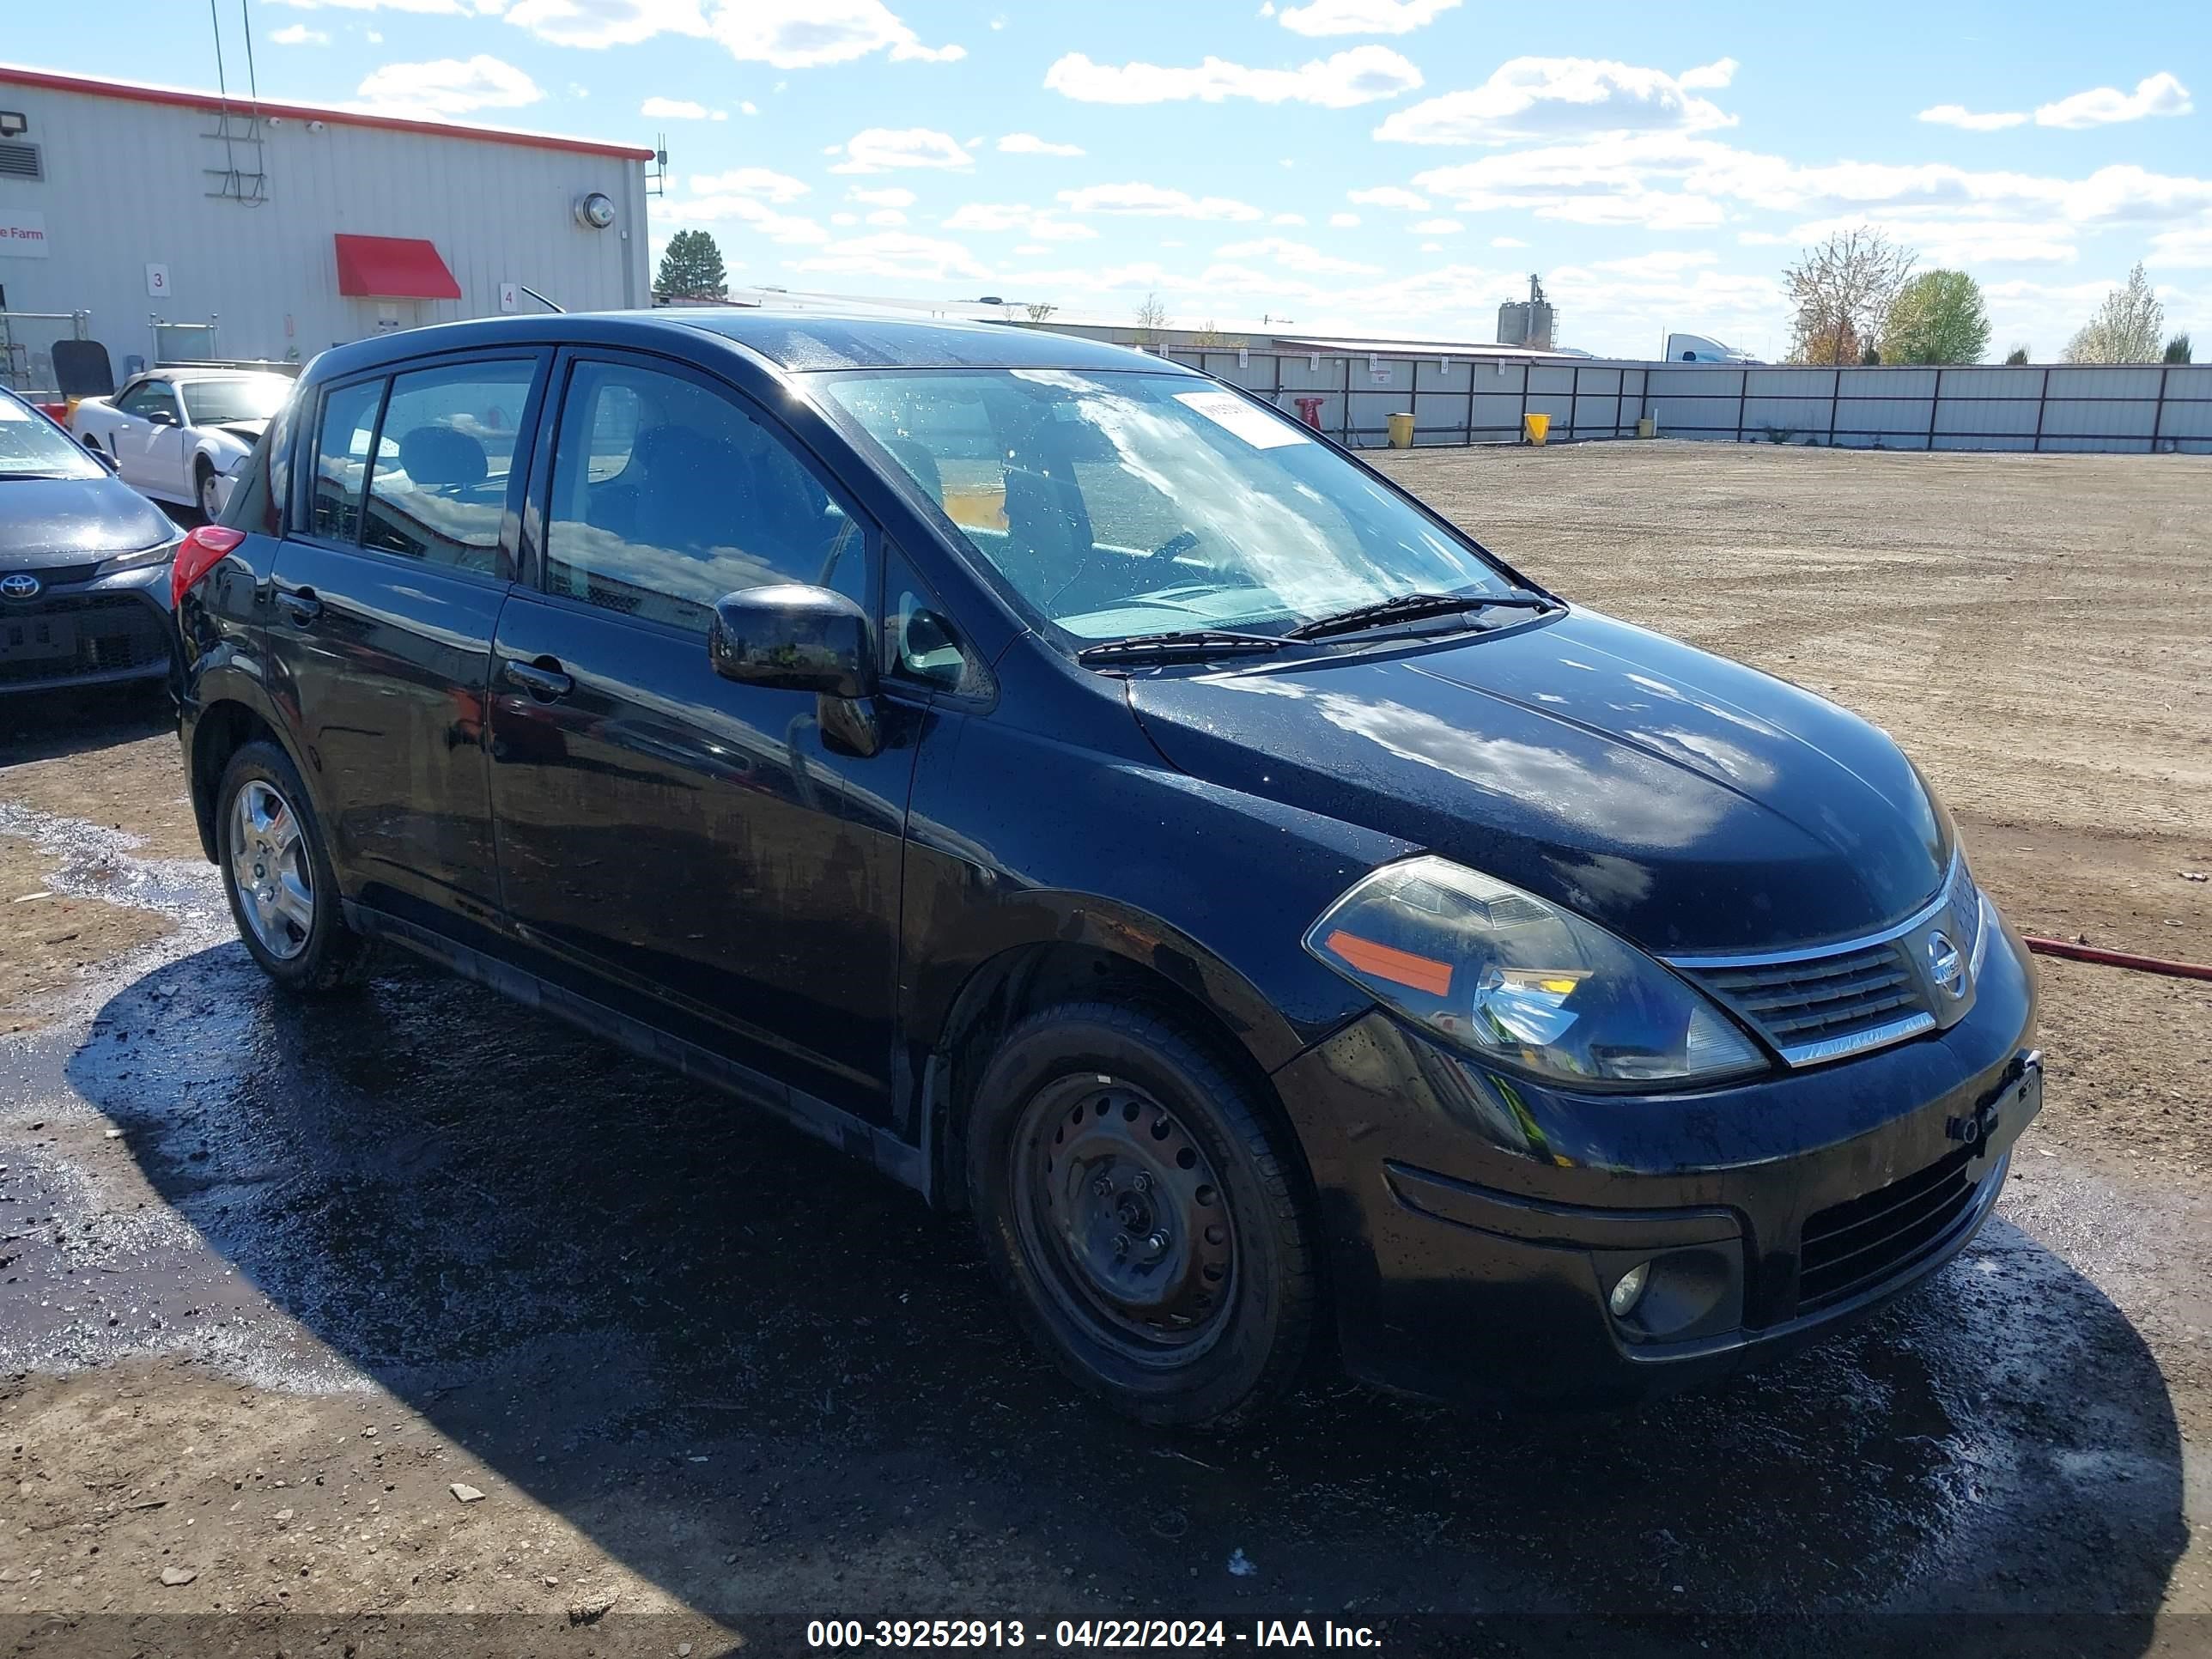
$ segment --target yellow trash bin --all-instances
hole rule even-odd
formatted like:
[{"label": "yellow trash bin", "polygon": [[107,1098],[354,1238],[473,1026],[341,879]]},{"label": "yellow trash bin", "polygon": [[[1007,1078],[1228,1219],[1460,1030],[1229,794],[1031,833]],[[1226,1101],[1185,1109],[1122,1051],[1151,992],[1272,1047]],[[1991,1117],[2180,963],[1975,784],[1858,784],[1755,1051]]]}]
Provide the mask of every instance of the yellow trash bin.
[{"label": "yellow trash bin", "polygon": [[1413,441],[1414,427],[1414,416],[1408,411],[1387,415],[1387,422],[1390,447],[1403,449],[1411,447]]},{"label": "yellow trash bin", "polygon": [[1526,439],[1530,444],[1541,447],[1547,443],[1551,416],[1547,414],[1528,413],[1523,417]]}]

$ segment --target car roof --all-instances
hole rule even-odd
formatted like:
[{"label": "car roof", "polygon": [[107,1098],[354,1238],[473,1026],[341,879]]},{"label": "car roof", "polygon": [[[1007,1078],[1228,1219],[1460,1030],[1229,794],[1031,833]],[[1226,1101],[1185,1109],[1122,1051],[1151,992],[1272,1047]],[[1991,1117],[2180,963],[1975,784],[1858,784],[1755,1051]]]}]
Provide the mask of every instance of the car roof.
[{"label": "car roof", "polygon": [[624,340],[678,354],[702,335],[726,340],[787,373],[868,368],[981,368],[1016,369],[1142,370],[1199,378],[1194,370],[1128,348],[1019,325],[925,318],[888,312],[670,307],[641,311],[564,313],[477,319],[415,329],[334,348],[316,362],[315,380],[439,353],[514,343],[617,343]]}]

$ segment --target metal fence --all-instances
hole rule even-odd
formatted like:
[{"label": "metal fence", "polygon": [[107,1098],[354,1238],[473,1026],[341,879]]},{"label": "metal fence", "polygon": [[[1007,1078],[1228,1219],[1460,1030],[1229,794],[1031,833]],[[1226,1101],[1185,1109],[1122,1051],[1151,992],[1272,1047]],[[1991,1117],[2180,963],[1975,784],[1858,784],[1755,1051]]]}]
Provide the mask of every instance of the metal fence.
[{"label": "metal fence", "polygon": [[84,312],[54,313],[0,310],[0,383],[21,395],[41,401],[59,395],[52,363],[52,347],[58,341],[88,338],[90,317]]},{"label": "metal fence", "polygon": [[1389,414],[1412,412],[1417,447],[1518,441],[1527,414],[1548,416],[1552,441],[1634,437],[1640,417],[1651,417],[1661,437],[1913,450],[1990,450],[2212,453],[2212,365],[1832,368],[1755,367],[1581,360],[1571,362],[1168,347],[1158,355],[1197,367],[1268,398],[1292,415],[1308,400],[1322,430],[1354,447],[1386,443]]}]

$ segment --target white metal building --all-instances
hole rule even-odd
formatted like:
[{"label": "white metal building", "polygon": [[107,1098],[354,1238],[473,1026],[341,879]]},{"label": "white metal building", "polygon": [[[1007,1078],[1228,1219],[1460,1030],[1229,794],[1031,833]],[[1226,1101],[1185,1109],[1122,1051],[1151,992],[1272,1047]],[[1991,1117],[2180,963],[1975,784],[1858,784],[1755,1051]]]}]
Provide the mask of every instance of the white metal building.
[{"label": "white metal building", "polygon": [[536,307],[518,289],[526,283],[570,310],[649,305],[644,148],[377,116],[265,100],[100,81],[0,64],[0,372],[21,390],[37,392],[52,339],[81,331],[106,345],[119,378],[131,357],[210,356],[306,361],[333,343],[418,325]]}]

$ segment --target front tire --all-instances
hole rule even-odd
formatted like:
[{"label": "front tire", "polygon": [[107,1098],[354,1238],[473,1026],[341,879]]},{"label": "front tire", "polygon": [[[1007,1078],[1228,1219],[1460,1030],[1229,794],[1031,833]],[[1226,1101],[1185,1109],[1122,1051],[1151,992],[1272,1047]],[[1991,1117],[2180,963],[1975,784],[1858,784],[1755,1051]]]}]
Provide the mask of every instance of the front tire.
[{"label": "front tire", "polygon": [[329,992],[359,981],[368,966],[366,943],[343,920],[337,881],[303,783],[288,756],[272,742],[254,741],[240,747],[224,770],[216,794],[217,863],[241,942],[266,975],[288,988],[311,993]]},{"label": "front tire", "polygon": [[199,509],[204,518],[211,524],[217,520],[220,511],[218,478],[212,468],[203,461],[197,469],[197,483],[196,494]]},{"label": "front tire", "polygon": [[1006,1036],[979,1080],[967,1144],[968,1188],[986,1250],[1030,1334],[1068,1376],[1123,1414],[1154,1426],[1225,1425],[1255,1413],[1294,1385],[1310,1349],[1320,1300],[1318,1253],[1303,1166],[1256,1085],[1243,1079],[1192,1025],[1164,1009],[1097,1003],[1060,1006],[1025,1020]]}]

